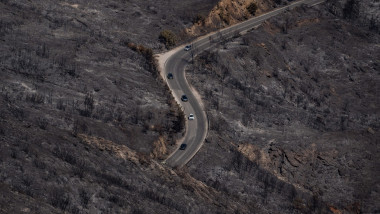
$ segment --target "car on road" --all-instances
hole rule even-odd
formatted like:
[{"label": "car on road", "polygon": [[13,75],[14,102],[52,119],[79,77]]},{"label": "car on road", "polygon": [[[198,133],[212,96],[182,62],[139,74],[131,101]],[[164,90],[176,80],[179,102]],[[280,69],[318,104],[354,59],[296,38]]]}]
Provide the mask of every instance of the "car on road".
[{"label": "car on road", "polygon": [[190,120],[194,120],[195,118],[193,114],[189,114],[188,120],[189,119]]},{"label": "car on road", "polygon": [[181,99],[183,102],[187,102],[188,101],[188,97],[186,95],[182,95]]},{"label": "car on road", "polygon": [[185,150],[187,146],[187,144],[181,144],[179,149],[181,150]]},{"label": "car on road", "polygon": [[192,45],[191,47],[191,45],[186,45],[188,46],[185,46],[184,50],[187,51],[191,50]]},{"label": "car on road", "polygon": [[168,73],[167,76],[168,79],[173,79],[173,77],[174,77],[172,73]]}]

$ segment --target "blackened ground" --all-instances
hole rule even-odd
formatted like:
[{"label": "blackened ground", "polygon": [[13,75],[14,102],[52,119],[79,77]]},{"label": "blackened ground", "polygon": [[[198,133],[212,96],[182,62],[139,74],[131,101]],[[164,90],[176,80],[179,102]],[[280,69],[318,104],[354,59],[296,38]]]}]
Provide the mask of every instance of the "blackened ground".
[{"label": "blackened ground", "polygon": [[257,199],[276,212],[299,210],[306,213],[331,211],[375,213],[379,211],[379,154],[379,135],[380,49],[380,36],[366,26],[360,27],[351,20],[345,20],[331,14],[325,4],[316,8],[300,8],[268,21],[257,29],[241,37],[218,42],[219,50],[201,53],[188,69],[188,78],[201,94],[205,102],[210,122],[210,131],[205,145],[189,164],[190,174],[222,191],[248,199]]},{"label": "blackened ground", "polygon": [[[378,36],[318,11],[298,11],[300,18],[307,17],[312,20],[291,26],[291,14],[274,20],[259,31],[225,44],[227,49],[204,55],[195,65],[208,68],[195,73],[200,82],[193,82],[207,99],[211,128],[208,141],[187,169],[171,170],[158,163],[173,148],[172,144],[182,133],[182,116],[152,64],[151,51],[165,48],[158,41],[159,32],[167,28],[180,36],[183,28],[188,26],[198,13],[207,13],[216,1],[161,1],[77,1],[73,2],[4,0],[0,2],[0,91],[0,213],[61,213],[65,211],[71,213],[294,213],[325,212],[334,208],[350,211],[376,212],[375,202],[378,197],[375,162],[378,158],[378,76]],[[322,57],[321,69],[312,63],[321,50],[329,50]]]},{"label": "blackened ground", "polygon": [[[234,199],[229,199],[192,178],[186,173],[172,171],[162,167],[155,162],[163,159],[174,148],[172,144],[182,133],[183,117],[164,84],[157,74],[152,59],[153,44],[158,44],[158,30],[148,27],[153,25],[180,31],[186,25],[180,22],[183,13],[170,14],[162,24],[159,14],[165,15],[167,7],[175,6],[164,1],[90,1],[63,2],[51,1],[27,1],[7,0],[0,2],[0,168],[0,213],[60,213],[64,211],[72,213],[120,212],[137,213],[181,213],[188,212],[199,213],[222,211],[218,203],[228,206]],[[174,4],[190,12],[188,5]],[[242,210],[254,209],[252,205],[235,209]],[[178,201],[184,194],[189,196]],[[233,213],[234,207],[228,210]],[[132,43],[139,45],[137,49]],[[194,6],[194,11],[200,9]]]}]

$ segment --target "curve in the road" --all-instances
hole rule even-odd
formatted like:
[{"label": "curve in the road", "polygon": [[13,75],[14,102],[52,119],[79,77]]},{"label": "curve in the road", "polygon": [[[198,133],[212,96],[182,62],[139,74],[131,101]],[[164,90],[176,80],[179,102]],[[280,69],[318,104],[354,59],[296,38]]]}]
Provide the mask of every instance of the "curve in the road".
[{"label": "curve in the road", "polygon": [[[215,37],[216,34],[221,35],[226,38],[233,36],[236,32],[241,33],[249,30],[259,25],[264,21],[285,11],[301,5],[301,4],[314,5],[324,2],[326,0],[300,0],[288,5],[245,21],[199,38],[192,42],[193,51],[184,51],[184,45],[176,48],[168,52],[158,55],[158,59],[161,76],[165,79],[175,99],[181,106],[187,118],[190,113],[195,114],[195,120],[186,120],[186,131],[184,136],[180,141],[179,145],[183,143],[187,144],[187,148],[183,150],[176,149],[165,161],[166,164],[173,167],[181,167],[190,161],[202,146],[207,134],[208,124],[206,113],[205,113],[201,98],[195,89],[191,88],[186,79],[184,70],[186,66],[191,59],[191,54],[197,54],[212,47],[214,44],[210,38]],[[189,101],[187,102],[182,102],[180,98],[183,94],[187,94]],[[175,78],[168,80],[167,78],[167,73],[172,73]]]}]

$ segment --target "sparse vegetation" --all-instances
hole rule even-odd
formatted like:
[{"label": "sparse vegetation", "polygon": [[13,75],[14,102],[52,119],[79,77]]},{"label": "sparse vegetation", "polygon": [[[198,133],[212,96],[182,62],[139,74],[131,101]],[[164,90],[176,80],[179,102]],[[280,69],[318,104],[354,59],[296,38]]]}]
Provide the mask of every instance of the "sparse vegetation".
[{"label": "sparse vegetation", "polygon": [[172,31],[168,30],[164,30],[160,32],[159,39],[163,44],[165,44],[166,47],[169,48],[176,45],[177,38],[176,37],[176,36]]}]

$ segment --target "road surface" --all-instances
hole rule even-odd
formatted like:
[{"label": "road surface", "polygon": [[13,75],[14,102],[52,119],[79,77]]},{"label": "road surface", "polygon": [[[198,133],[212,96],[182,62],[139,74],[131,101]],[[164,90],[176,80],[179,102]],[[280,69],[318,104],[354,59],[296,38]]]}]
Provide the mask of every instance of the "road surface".
[{"label": "road surface", "polygon": [[[242,33],[260,25],[264,21],[285,11],[304,4],[311,5],[315,5],[324,2],[324,0],[300,0],[288,5],[245,21],[199,38],[192,42],[192,51],[185,51],[183,46],[178,47],[166,53],[158,55],[158,58],[161,74],[166,81],[176,100],[181,106],[187,118],[190,113],[194,114],[196,120],[187,120],[185,134],[181,140],[177,148],[164,162],[168,165],[174,167],[181,167],[190,161],[202,146],[207,134],[208,126],[207,116],[205,112],[201,99],[196,90],[191,87],[186,80],[184,71],[187,64],[191,62],[192,56],[197,54],[212,47],[221,36],[225,38],[231,37],[238,33]],[[186,94],[189,100],[188,102],[182,102],[180,98],[185,94]],[[179,150],[179,146],[183,143],[187,144],[187,148],[184,150]],[[167,73],[172,73],[175,77],[172,79],[167,79]]]}]

